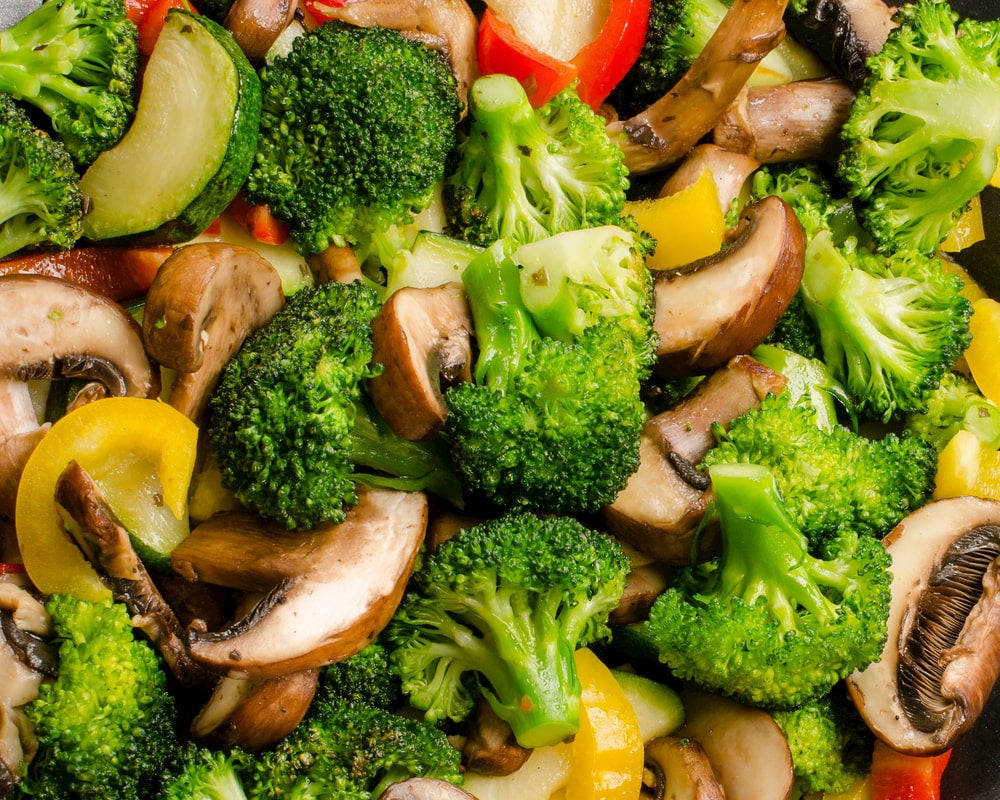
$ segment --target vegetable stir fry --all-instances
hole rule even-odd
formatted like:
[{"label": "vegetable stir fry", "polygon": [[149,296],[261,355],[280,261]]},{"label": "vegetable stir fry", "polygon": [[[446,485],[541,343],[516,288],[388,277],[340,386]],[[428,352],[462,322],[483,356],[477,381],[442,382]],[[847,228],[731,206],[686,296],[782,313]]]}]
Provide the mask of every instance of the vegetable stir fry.
[{"label": "vegetable stir fry", "polygon": [[949,756],[978,721],[1000,671],[995,574],[1000,552],[1000,308],[953,257],[984,238],[980,198],[1000,182],[1000,20],[965,20],[947,0],[847,3],[830,0],[489,0],[41,0],[0,33],[0,792],[0,798],[290,800],[294,798],[612,800],[685,796],[765,799],[938,797]]}]

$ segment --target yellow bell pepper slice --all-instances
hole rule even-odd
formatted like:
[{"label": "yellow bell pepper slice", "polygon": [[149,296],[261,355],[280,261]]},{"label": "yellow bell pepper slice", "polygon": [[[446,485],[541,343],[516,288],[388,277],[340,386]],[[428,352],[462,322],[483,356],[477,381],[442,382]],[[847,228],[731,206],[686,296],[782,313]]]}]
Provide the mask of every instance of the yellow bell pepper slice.
[{"label": "yellow bell pepper slice", "polygon": [[945,252],[959,252],[985,239],[985,231],[982,214],[981,197],[977,195],[970,203],[969,208],[965,210],[952,227],[948,235],[942,243],[940,249]]},{"label": "yellow bell pepper slice", "polygon": [[996,368],[1000,360],[1000,302],[987,297],[974,301],[973,306],[973,313],[970,323],[971,342],[965,353],[965,361],[972,377],[982,393],[994,403],[1000,402],[1000,371]]},{"label": "yellow bell pepper slice", "polygon": [[67,465],[74,459],[90,474],[106,494],[109,502],[126,526],[143,525],[143,535],[157,535],[154,529],[161,523],[170,529],[170,518],[186,529],[188,489],[195,462],[198,430],[192,421],[165,403],[151,399],[123,397],[97,400],[74,410],[54,423],[30,456],[22,474],[16,505],[16,530],[21,555],[28,575],[42,593],[68,593],[87,600],[100,600],[111,593],[67,533],[54,498],[56,482]]},{"label": "yellow bell pepper slice", "polygon": [[973,432],[962,430],[955,434],[939,455],[935,480],[934,498],[938,499],[968,495],[986,498],[1000,499],[1000,451],[985,445]]}]

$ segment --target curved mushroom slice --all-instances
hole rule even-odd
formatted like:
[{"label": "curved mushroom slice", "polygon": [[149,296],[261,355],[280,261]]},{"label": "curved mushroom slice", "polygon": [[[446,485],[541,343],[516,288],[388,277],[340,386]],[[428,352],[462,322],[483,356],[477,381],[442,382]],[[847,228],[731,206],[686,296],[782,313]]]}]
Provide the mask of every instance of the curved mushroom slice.
[{"label": "curved mushroom slice", "polygon": [[200,417],[222,369],[250,333],[264,325],[285,304],[279,274],[265,258],[249,248],[212,241],[180,247],[163,263],[147,295],[143,321],[143,334],[148,351],[152,357],[178,373],[170,389],[169,400],[171,405],[193,420]]},{"label": "curved mushroom slice", "polygon": [[666,181],[658,195],[662,197],[677,193],[695,184],[706,169],[715,183],[721,208],[725,211],[731,208],[733,204],[741,199],[747,179],[761,164],[750,156],[740,152],[724,149],[716,144],[706,142],[695,146]]},{"label": "curved mushroom slice", "polygon": [[477,800],[473,795],[461,788],[445,781],[438,779],[423,777],[415,777],[391,785],[379,796],[378,800]]},{"label": "curved mushroom slice", "polygon": [[725,800],[726,796],[716,777],[708,756],[700,744],[693,739],[663,735],[646,744],[644,751],[644,780],[643,797],[677,800]]},{"label": "curved mushroom slice", "polygon": [[713,127],[729,105],[735,100],[760,61],[784,39],[785,29],[782,19],[786,0],[757,0],[734,3],[694,64],[675,86],[646,110],[628,120],[612,122],[607,126],[608,134],[622,147],[629,172],[637,174],[652,172],[678,161]]},{"label": "curved mushroom slice", "polygon": [[500,776],[511,774],[523,766],[533,751],[519,744],[509,724],[499,717],[488,702],[482,701],[477,704],[476,712],[471,721],[469,732],[462,747],[463,764],[467,770],[483,775]]},{"label": "curved mushroom slice", "polygon": [[739,233],[730,247],[679,269],[658,273],[655,282],[654,326],[659,338],[656,370],[661,375],[675,377],[707,372],[724,364],[735,355],[748,353],[761,342],[774,327],[795,295],[801,280],[804,264],[805,234],[794,212],[788,204],[779,198],[772,196],[748,206],[740,223]]},{"label": "curved mushroom slice", "polygon": [[750,87],[729,107],[713,130],[713,142],[723,148],[748,155],[763,164],[807,160],[834,160],[841,150],[840,130],[849,115],[855,94],[846,81],[816,79],[763,87]]},{"label": "curved mushroom slice", "polygon": [[948,749],[975,723],[1000,673],[1000,588],[1000,501],[971,497],[937,500],[908,515],[883,541],[892,556],[892,586],[887,642],[880,661],[847,678],[848,687],[856,706],[875,734],[893,749],[913,755],[933,755]]},{"label": "curved mushroom slice", "polygon": [[[640,464],[614,502],[602,510],[610,532],[647,555],[669,564],[691,563],[695,532],[710,500],[708,479],[694,468],[714,442],[713,423],[728,425],[735,417],[758,404],[769,393],[777,394],[784,388],[785,378],[749,356],[736,356],[724,367],[711,374],[686,398],[673,408],[651,418],[646,422],[640,442]],[[715,542],[709,531],[699,542],[698,558],[707,556]]]},{"label": "curved mushroom slice", "polygon": [[433,288],[405,288],[392,293],[372,323],[373,362],[382,364],[383,372],[369,381],[370,394],[376,407],[393,431],[402,438],[412,440],[426,439],[438,433],[445,423],[447,412],[441,386],[471,380],[471,316],[462,286],[456,282]]},{"label": "curved mushroom slice", "polygon": [[463,0],[354,0],[350,2],[324,6],[326,16],[359,26],[379,26],[403,32],[425,42],[428,46],[441,51],[448,61],[458,84],[458,91],[464,106],[467,106],[469,88],[478,74],[477,42],[478,22],[468,3]]},{"label": "curved mushroom slice", "polygon": [[291,23],[298,4],[292,0],[234,0],[224,20],[224,24],[248,59],[254,62],[260,62],[285,28]]},{"label": "curved mushroom slice", "polygon": [[31,453],[50,426],[40,425],[26,381],[0,379],[0,559],[7,561],[17,560],[17,544],[14,532],[14,519],[17,491],[23,469]]},{"label": "curved mushroom slice", "polygon": [[90,378],[102,382],[110,396],[156,397],[160,388],[159,374],[144,350],[140,327],[121,306],[97,293],[60,279],[37,275],[0,276],[0,373],[0,379],[26,380],[68,377]]},{"label": "curved mushroom slice", "polygon": [[206,666],[226,673],[271,676],[317,667],[348,657],[369,643],[395,613],[424,537],[428,508],[425,494],[359,487],[359,501],[343,523],[322,525],[308,532],[291,532],[266,525],[247,513],[218,514],[195,528],[171,555],[174,567],[182,575],[240,589],[265,590],[267,594],[250,613],[225,630],[209,632],[189,631],[188,642],[191,655]]}]

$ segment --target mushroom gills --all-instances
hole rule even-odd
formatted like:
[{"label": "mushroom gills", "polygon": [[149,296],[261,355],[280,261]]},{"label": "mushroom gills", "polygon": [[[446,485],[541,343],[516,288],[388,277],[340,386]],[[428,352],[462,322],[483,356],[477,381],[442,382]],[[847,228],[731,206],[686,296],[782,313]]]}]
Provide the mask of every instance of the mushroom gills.
[{"label": "mushroom gills", "polygon": [[902,707],[915,728],[930,734],[948,725],[950,719],[967,713],[957,699],[943,693],[946,669],[952,660],[948,654],[959,642],[967,620],[981,601],[986,572],[1000,569],[1000,525],[982,525],[971,530],[955,541],[947,550],[916,606],[914,620],[909,634],[901,644],[898,671],[898,682]]}]

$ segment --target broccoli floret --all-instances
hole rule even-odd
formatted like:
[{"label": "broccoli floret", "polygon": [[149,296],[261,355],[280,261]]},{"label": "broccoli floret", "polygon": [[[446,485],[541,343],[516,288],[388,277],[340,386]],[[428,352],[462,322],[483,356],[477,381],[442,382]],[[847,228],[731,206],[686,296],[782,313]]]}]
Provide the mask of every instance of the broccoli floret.
[{"label": "broccoli floret", "polygon": [[821,552],[826,544],[844,531],[880,537],[889,532],[906,514],[923,504],[932,492],[937,457],[934,449],[913,435],[891,433],[874,440],[839,424],[824,430],[810,404],[794,403],[790,393],[766,397],[758,408],[749,410],[732,421],[727,432],[716,426],[718,444],[707,452],[701,466],[708,467],[726,464],[756,464],[770,468],[778,484],[787,512],[797,528],[807,536],[814,551]]},{"label": "broccoli floret", "polygon": [[[565,330],[558,338],[541,334],[523,301],[519,268],[500,241],[472,260],[462,275],[470,305],[478,353],[473,370],[474,381],[458,384],[445,392],[448,414],[443,433],[465,488],[501,509],[527,508],[555,513],[591,512],[612,501],[638,465],[639,441],[646,414],[640,393],[640,380],[649,371],[650,339],[639,334],[646,314],[645,306],[637,305],[630,316],[622,304],[619,315],[585,327],[578,337]],[[632,281],[632,262],[617,260],[607,268],[626,271]],[[574,291],[567,290],[556,306],[572,308]],[[602,291],[596,283],[582,291]],[[548,265],[559,274],[558,263]],[[633,293],[638,304],[642,292]]]},{"label": "broccoli floret", "polygon": [[54,800],[89,798],[96,800],[123,800],[150,797],[177,745],[175,730],[176,710],[159,657],[146,641],[135,638],[126,606],[109,601],[90,602],[57,593],[46,602],[59,646],[58,676],[54,683],[41,685],[39,696],[25,708],[40,747],[20,787],[25,795]]},{"label": "broccoli floret", "polygon": [[863,779],[870,769],[874,737],[848,696],[841,683],[828,694],[793,709],[772,711],[772,715],[787,739],[792,757],[797,795],[810,796],[816,793],[840,794],[848,791],[852,785]]},{"label": "broccoli floret", "polygon": [[958,373],[950,372],[943,377],[939,386],[929,395],[926,411],[911,416],[906,421],[907,430],[929,443],[939,452],[944,448],[955,434],[962,429],[970,431],[991,448],[1000,448],[1000,408],[983,396],[975,384]]},{"label": "broccoli floret", "polygon": [[389,651],[378,639],[348,658],[321,668],[316,698],[329,697],[352,702],[363,702],[388,710],[399,708],[403,700],[401,681],[391,668]]},{"label": "broccoli floret", "polygon": [[841,536],[838,551],[823,559],[810,555],[806,538],[785,508],[776,480],[767,467],[754,464],[713,465],[709,471],[720,529],[721,555],[706,563],[679,569],[676,582],[656,599],[644,627],[659,649],[661,661],[677,676],[754,705],[776,708],[792,708],[827,693],[839,680],[879,658],[886,638],[890,578],[888,553],[874,537]]},{"label": "broccoli floret", "polygon": [[447,156],[453,147],[460,105],[455,80],[442,56],[422,43],[391,30],[328,22],[294,39],[290,54],[276,58],[260,69],[263,97],[261,128],[255,163],[245,188],[255,202],[268,203],[276,214],[289,222],[296,246],[304,253],[319,253],[332,244],[358,244],[396,224],[405,223],[433,200],[435,186],[443,178]]},{"label": "broccoli floret", "polygon": [[365,391],[365,381],[379,373],[379,366],[372,363],[371,323],[380,306],[374,290],[358,281],[350,284],[331,282],[299,290],[267,325],[252,335],[225,368],[210,401],[210,438],[225,483],[241,501],[268,518],[292,528],[311,527],[326,521],[343,521],[349,507],[358,502],[355,483],[414,491],[428,490],[460,503],[460,489],[442,444],[436,441],[410,442],[396,436],[378,414]]},{"label": "broccoli floret", "polygon": [[898,23],[879,52],[867,61],[868,74],[854,101],[841,135],[845,146],[837,168],[859,208],[860,219],[883,250],[904,248],[932,254],[972,199],[986,187],[997,168],[1000,129],[1000,21],[958,21],[958,14],[942,0],[918,0],[900,5],[893,20]]},{"label": "broccoli floret", "polygon": [[13,26],[0,32],[0,91],[35,106],[49,118],[54,133],[65,145],[80,166],[90,164],[100,153],[116,144],[128,128],[135,111],[134,92],[138,67],[137,28],[127,17],[123,0],[46,0],[42,5]]},{"label": "broccoli floret", "polygon": [[61,142],[35,127],[24,110],[17,105],[9,95],[0,94],[0,215],[0,259],[26,247],[49,246],[64,249],[72,247],[82,234],[83,200],[79,187],[79,177],[69,153]]},{"label": "broccoli floret", "polygon": [[521,84],[509,75],[494,74],[478,78],[470,88],[470,128],[459,136],[454,162],[445,181],[445,198],[452,235],[485,247],[502,238],[523,244],[563,231],[620,223],[629,184],[623,153],[605,132],[605,120],[579,99],[574,87],[568,87],[540,109],[533,109]]},{"label": "broccoli floret", "polygon": [[191,742],[181,749],[176,759],[176,763],[165,780],[160,792],[156,797],[160,800],[247,800],[240,773],[250,762],[250,756],[238,748],[226,752],[201,746]]},{"label": "broccoli floret", "polygon": [[426,722],[401,716],[366,703],[326,698],[314,700],[305,718],[293,732],[271,749],[259,754],[243,776],[249,800],[290,800],[296,798],[348,798],[352,800],[376,800],[391,783],[417,776],[432,777],[460,785],[463,779],[460,767],[461,755],[440,729]]},{"label": "broccoli floret", "polygon": [[589,529],[573,518],[515,512],[463,529],[439,547],[414,574],[399,610],[387,629],[393,663],[413,706],[424,710],[427,720],[464,720],[472,711],[480,691],[500,717],[508,721],[522,746],[535,747],[560,742],[578,730],[580,689],[572,652],[608,636],[607,617],[621,597],[630,561],[616,541],[605,533]]},{"label": "broccoli floret", "polygon": [[808,313],[801,292],[796,292],[788,306],[772,330],[764,339],[764,343],[781,347],[809,359],[818,358],[820,354],[819,345],[819,333],[813,320]]}]

